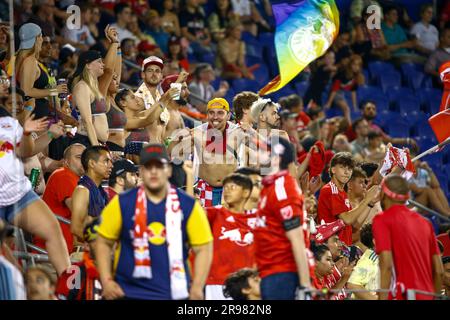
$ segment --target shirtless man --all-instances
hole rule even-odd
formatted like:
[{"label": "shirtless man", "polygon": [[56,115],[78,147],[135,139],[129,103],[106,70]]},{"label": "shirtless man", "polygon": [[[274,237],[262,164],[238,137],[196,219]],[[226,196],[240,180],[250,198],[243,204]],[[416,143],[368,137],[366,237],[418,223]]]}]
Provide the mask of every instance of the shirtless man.
[{"label": "shirtless man", "polygon": [[[142,84],[135,93],[136,96],[142,98],[144,101],[145,109],[151,109],[161,98],[162,94],[159,86],[163,78],[163,72],[162,72],[164,65],[163,60],[155,56],[151,56],[143,60],[141,76],[143,80]],[[150,143],[163,143],[164,131],[170,117],[168,110],[164,109],[160,116],[160,117],[146,126],[147,131],[150,138]]]},{"label": "shirtless man", "polygon": [[224,178],[235,171],[238,165],[237,152],[240,142],[244,136],[243,131],[240,127],[229,121],[230,117],[230,111],[228,102],[222,98],[217,98],[210,100],[207,106],[207,122],[190,130],[182,130],[172,135],[173,139],[168,148],[172,158],[183,157],[182,153],[186,151],[192,152],[192,143],[195,147],[194,156],[194,164],[198,164],[198,181],[197,186],[201,191],[200,199],[203,206],[207,207],[221,204]]}]

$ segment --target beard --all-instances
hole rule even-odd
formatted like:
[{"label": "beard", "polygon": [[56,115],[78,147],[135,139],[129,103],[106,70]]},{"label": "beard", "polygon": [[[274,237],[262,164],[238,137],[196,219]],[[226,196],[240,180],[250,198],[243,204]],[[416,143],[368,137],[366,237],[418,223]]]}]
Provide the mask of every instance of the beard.
[{"label": "beard", "polygon": [[369,115],[364,115],[364,119],[368,121],[371,121],[376,118],[376,115],[371,114]]}]

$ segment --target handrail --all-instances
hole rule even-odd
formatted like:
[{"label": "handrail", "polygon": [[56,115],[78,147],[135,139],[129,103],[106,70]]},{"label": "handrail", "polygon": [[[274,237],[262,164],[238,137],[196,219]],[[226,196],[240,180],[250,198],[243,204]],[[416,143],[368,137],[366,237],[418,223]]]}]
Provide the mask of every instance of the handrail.
[{"label": "handrail", "polygon": [[63,217],[55,214],[55,216],[57,219],[58,220],[63,223],[69,225],[71,224],[71,221],[70,220]]},{"label": "handrail", "polygon": [[427,207],[413,200],[408,200],[408,202],[419,208],[428,212],[435,216],[436,216],[441,219],[447,222],[450,222],[450,219],[435,211],[434,210]]},{"label": "handrail", "polygon": [[26,242],[26,246],[31,249],[37,251],[41,254],[48,255],[47,251],[35,245],[28,242]]}]

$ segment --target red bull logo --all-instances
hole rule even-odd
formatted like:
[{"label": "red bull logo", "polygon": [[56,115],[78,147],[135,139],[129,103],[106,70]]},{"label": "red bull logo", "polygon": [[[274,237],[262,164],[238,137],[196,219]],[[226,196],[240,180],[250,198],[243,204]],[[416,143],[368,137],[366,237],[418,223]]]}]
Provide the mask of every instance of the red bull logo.
[{"label": "red bull logo", "polygon": [[7,153],[12,153],[14,151],[14,147],[11,143],[6,141],[1,141],[0,139],[0,158],[4,156]]},{"label": "red bull logo", "polygon": [[223,226],[221,230],[222,235],[219,238],[219,240],[225,240],[227,239],[235,243],[240,246],[244,246],[251,245],[253,242],[254,237],[252,232],[246,232],[242,237],[242,234],[240,228],[233,229],[231,230],[226,230]]}]

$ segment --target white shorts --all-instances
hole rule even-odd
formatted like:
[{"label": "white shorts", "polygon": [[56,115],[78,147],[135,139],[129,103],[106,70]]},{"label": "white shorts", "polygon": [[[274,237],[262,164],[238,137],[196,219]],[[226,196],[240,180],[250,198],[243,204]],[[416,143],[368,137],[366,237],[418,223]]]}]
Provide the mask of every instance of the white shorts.
[{"label": "white shorts", "polygon": [[205,300],[234,300],[231,298],[226,298],[223,293],[223,286],[221,285],[206,285],[205,288]]}]

